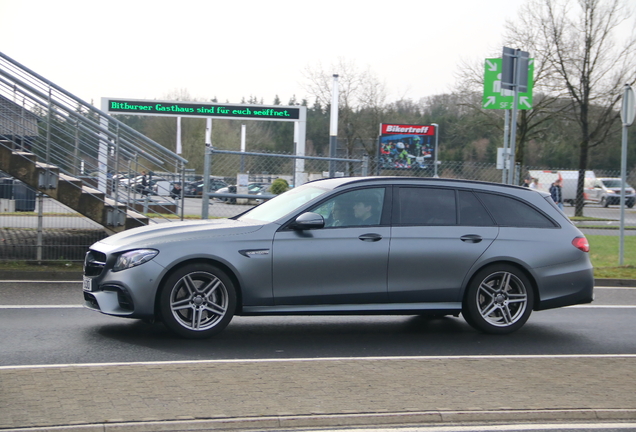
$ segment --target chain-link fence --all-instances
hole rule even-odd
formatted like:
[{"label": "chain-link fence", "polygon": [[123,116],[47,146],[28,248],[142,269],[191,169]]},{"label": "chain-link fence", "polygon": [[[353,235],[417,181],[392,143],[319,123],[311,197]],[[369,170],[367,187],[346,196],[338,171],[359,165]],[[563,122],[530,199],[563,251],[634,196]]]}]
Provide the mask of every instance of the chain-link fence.
[{"label": "chain-link fence", "polygon": [[[407,168],[382,168],[381,162],[373,157],[351,160],[310,157],[302,160],[286,154],[223,152],[213,152],[211,163],[210,197],[207,204],[208,218],[224,218],[239,214],[272,195],[271,185],[278,179],[284,180],[291,189],[300,177],[301,183],[331,176],[358,176],[363,175],[437,177],[485,181],[501,183],[504,174],[491,163],[443,161],[436,166],[432,164]],[[45,196],[40,196],[32,189],[18,181],[6,176],[0,179],[0,260],[56,260],[81,261],[89,245],[108,235],[102,227],[65,206]],[[596,225],[617,228],[619,219],[620,171],[589,170],[586,174],[584,193],[584,215],[597,220]],[[569,216],[574,216],[576,189],[571,190],[578,176],[576,169],[554,169],[542,167],[524,167],[518,170],[521,183],[528,178],[528,186],[535,178],[539,189],[549,191],[551,185],[559,177],[562,181],[562,190],[565,203],[564,212]],[[199,219],[203,213],[202,175],[190,172],[187,177],[195,180],[184,183],[185,200],[181,201],[179,197],[164,197],[178,206],[183,205],[183,213],[187,219]],[[636,172],[632,171],[627,178],[625,222],[627,226],[636,226],[636,209],[631,209],[636,198],[630,184],[636,184]],[[238,185],[240,175],[248,180],[245,188]],[[157,218],[166,223],[180,218],[167,219],[164,215]],[[232,198],[232,192],[244,198]]]}]

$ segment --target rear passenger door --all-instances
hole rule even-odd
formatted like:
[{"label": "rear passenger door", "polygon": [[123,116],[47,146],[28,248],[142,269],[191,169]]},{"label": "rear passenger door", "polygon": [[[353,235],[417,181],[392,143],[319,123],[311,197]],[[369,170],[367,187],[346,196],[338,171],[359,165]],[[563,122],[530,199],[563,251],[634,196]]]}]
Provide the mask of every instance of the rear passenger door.
[{"label": "rear passenger door", "polygon": [[461,302],[460,294],[465,275],[476,261],[492,243],[498,234],[498,228],[476,196],[469,190],[457,190],[453,188],[414,186],[395,188],[390,251],[388,269],[388,282],[389,300],[396,303],[409,302]]}]

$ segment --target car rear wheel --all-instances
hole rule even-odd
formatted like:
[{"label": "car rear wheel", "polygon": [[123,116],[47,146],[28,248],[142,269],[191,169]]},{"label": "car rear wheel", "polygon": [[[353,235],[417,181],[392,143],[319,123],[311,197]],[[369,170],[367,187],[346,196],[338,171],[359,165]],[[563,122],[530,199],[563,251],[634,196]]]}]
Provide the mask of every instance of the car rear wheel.
[{"label": "car rear wheel", "polygon": [[527,277],[519,270],[513,266],[505,264],[500,264],[487,267],[478,272],[473,279],[468,288],[464,302],[462,313],[467,322],[475,328],[484,332],[494,334],[506,334],[514,332],[523,326],[530,316],[534,303],[534,296],[531,284]]},{"label": "car rear wheel", "polygon": [[222,331],[232,319],[236,305],[236,293],[233,283],[226,273],[216,267],[209,264],[189,264],[179,269],[168,278],[163,286],[160,296],[161,315],[166,326],[174,332],[183,337],[194,339],[201,339],[210,337]]}]

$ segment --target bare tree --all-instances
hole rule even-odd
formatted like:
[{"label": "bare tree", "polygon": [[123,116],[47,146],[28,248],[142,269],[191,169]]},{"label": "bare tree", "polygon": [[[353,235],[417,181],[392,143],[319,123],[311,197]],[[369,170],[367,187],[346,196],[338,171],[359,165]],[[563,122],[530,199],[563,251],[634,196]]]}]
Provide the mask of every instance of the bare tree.
[{"label": "bare tree", "polygon": [[624,84],[634,84],[636,77],[636,38],[630,37],[620,47],[613,41],[618,28],[631,14],[622,0],[534,0],[527,3],[520,13],[521,27],[534,29],[532,41],[532,54],[543,59],[549,67],[548,79],[545,87],[552,95],[561,95],[565,89],[569,102],[568,111],[580,128],[579,145],[579,174],[575,215],[583,216],[583,195],[584,175],[588,162],[588,154],[590,147],[600,144],[610,135],[619,118],[618,108]]},{"label": "bare tree", "polygon": [[378,129],[386,98],[385,86],[369,68],[362,70],[353,62],[340,58],[336,64],[332,64],[327,71],[322,65],[308,66],[303,73],[307,81],[305,88],[323,107],[331,107],[333,74],[338,74],[339,100],[339,110],[338,114],[339,126],[338,136],[345,138],[347,155],[353,155],[357,143],[361,144],[367,153],[374,151],[368,144],[366,139],[377,136]]},{"label": "bare tree", "polygon": [[[533,59],[534,66],[533,83],[533,104],[531,110],[519,110],[517,121],[515,163],[524,166],[526,160],[525,153],[526,144],[545,135],[549,124],[561,115],[564,108],[558,101],[565,93],[553,92],[552,79],[553,73],[545,59],[536,54],[534,49],[536,26],[526,21],[526,17],[522,14],[518,23],[507,22],[504,45],[529,51]],[[502,110],[493,110],[483,109],[481,96],[484,86],[484,59],[477,62],[463,61],[459,70],[456,74],[458,90],[462,104],[480,117],[483,122],[499,130],[503,137],[504,129],[504,119]],[[501,51],[490,57],[501,57]]]}]

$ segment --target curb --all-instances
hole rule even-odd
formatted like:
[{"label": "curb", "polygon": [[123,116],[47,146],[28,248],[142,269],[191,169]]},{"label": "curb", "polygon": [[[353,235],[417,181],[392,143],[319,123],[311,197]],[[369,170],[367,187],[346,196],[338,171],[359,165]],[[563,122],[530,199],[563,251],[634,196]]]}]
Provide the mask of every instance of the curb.
[{"label": "curb", "polygon": [[597,421],[625,421],[636,420],[636,409],[592,409],[562,410],[500,410],[478,411],[441,411],[390,413],[371,413],[316,415],[270,416],[238,418],[132,422],[120,423],[105,423],[78,425],[1,429],[2,432],[105,432],[109,431],[126,432],[159,432],[186,431],[231,430],[292,430],[303,428],[398,427],[412,427],[495,423],[499,424],[510,422],[517,424],[524,423],[578,421],[592,422]]},{"label": "curb", "polygon": [[629,287],[636,287],[636,280],[630,279],[595,279],[595,286],[608,286]]}]

